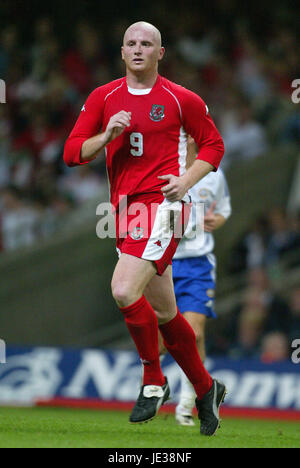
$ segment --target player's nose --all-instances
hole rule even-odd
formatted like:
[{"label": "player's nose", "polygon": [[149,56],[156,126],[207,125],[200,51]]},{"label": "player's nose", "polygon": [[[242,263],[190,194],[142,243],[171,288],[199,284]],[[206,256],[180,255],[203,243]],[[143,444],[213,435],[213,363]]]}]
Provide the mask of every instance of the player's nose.
[{"label": "player's nose", "polygon": [[134,53],[136,55],[140,55],[142,53],[142,49],[141,44],[137,44],[135,48]]}]

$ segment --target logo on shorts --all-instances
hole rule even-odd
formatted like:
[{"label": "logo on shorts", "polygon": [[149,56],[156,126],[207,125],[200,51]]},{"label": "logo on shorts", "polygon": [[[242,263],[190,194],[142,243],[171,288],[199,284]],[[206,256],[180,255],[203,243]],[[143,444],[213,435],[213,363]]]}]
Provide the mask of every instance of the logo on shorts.
[{"label": "logo on shorts", "polygon": [[160,240],[157,241],[153,244],[157,245],[162,248],[162,244]]},{"label": "logo on shorts", "polygon": [[140,227],[135,227],[132,232],[131,231],[130,237],[135,240],[139,240],[139,239],[143,238],[144,234],[144,229]]},{"label": "logo on shorts", "polygon": [[213,289],[208,289],[206,292],[207,296],[210,298],[214,298],[215,296],[215,290]]},{"label": "logo on shorts", "polygon": [[165,117],[164,111],[166,106],[153,104],[152,107],[150,114],[150,119],[155,122],[160,121]]}]

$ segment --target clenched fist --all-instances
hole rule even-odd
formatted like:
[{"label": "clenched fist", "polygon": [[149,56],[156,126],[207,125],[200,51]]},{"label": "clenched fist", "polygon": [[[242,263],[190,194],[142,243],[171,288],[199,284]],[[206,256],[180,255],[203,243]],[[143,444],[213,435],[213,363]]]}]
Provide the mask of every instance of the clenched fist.
[{"label": "clenched fist", "polygon": [[108,143],[109,143],[116,138],[122,134],[125,129],[125,128],[130,126],[131,116],[131,112],[127,112],[123,110],[122,110],[110,118],[108,124],[104,133],[105,133],[105,138],[107,142]]}]

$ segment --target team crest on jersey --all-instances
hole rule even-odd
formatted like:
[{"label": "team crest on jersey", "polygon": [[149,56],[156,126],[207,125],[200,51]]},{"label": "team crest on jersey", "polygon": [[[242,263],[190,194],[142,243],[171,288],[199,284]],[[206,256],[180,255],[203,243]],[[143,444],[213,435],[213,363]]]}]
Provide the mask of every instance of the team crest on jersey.
[{"label": "team crest on jersey", "polygon": [[139,240],[139,239],[143,238],[144,234],[144,229],[140,227],[135,227],[132,232],[131,231],[130,237],[135,240]]},{"label": "team crest on jersey", "polygon": [[157,122],[162,120],[165,116],[164,112],[165,108],[165,106],[161,105],[153,104],[150,113],[150,119],[153,121]]}]

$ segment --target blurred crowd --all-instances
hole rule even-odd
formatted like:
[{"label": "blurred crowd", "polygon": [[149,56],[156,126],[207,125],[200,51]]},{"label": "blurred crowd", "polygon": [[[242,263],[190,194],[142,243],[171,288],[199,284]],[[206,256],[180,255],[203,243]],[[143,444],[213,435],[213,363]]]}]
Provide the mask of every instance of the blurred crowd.
[{"label": "blurred crowd", "polygon": [[[279,207],[275,207],[267,214],[257,218],[236,243],[230,253],[230,262],[228,269],[234,278],[240,275],[245,275],[245,282],[242,297],[226,317],[220,317],[219,322],[211,334],[208,345],[210,354],[227,355],[234,359],[258,358],[263,362],[281,362],[289,359],[293,350],[291,345],[294,339],[300,339],[300,273],[299,269],[300,247],[300,216],[292,215]],[[292,278],[292,284],[288,279],[288,274],[296,271],[297,279]]]},{"label": "blurred crowd", "polygon": [[208,343],[208,352],[212,355],[226,355],[234,359],[249,359],[256,358],[266,363],[288,361],[293,351],[292,346],[293,341],[300,338],[300,284],[282,294],[274,287],[267,269],[263,267],[256,267],[249,270],[246,289],[240,302],[226,317],[220,317],[218,326],[210,333]]},{"label": "blurred crowd", "polygon": [[[124,75],[124,68],[120,56],[121,39],[130,20],[120,17],[111,18],[109,25],[99,24],[95,18],[80,19],[70,28],[66,23],[66,31],[56,27],[55,20],[47,16],[34,18],[30,32],[24,33],[21,25],[8,24],[0,30],[0,78],[5,80],[7,88],[7,104],[0,104],[0,244],[2,250],[12,249],[31,244],[54,233],[67,218],[67,214],[89,199],[99,197],[107,185],[104,159],[83,168],[68,169],[62,162],[63,145],[90,91],[96,87]],[[195,9],[192,14],[181,2],[178,11],[169,11],[167,5],[153,6],[154,21],[161,29],[167,52],[161,66],[160,73],[200,94],[208,104],[226,145],[225,169],[236,163],[262,156],[273,146],[300,140],[299,112],[296,105],[291,108],[291,84],[299,69],[295,31],[279,22],[258,35],[238,16],[231,17],[228,10],[223,12],[226,21],[217,23],[203,15],[202,11]],[[220,9],[224,8],[220,0]]]},{"label": "blurred crowd", "polygon": [[268,213],[258,216],[245,232],[241,236],[233,247],[230,256],[230,263],[228,267],[229,272],[233,274],[240,273],[258,267],[264,266],[270,271],[272,275],[275,275],[281,261],[285,261],[285,267],[293,267],[299,265],[300,249],[300,215],[288,213],[280,207],[274,207]]},{"label": "blurred crowd", "polygon": [[100,163],[69,170],[63,163],[62,156],[64,143],[90,90],[97,86],[98,81],[93,72],[102,60],[97,35],[94,29],[85,24],[79,24],[77,28],[78,40],[70,50],[65,50],[55,35],[52,21],[48,18],[40,18],[35,23],[32,41],[23,46],[20,32],[16,26],[10,25],[0,32],[0,77],[6,81],[7,103],[0,105],[0,215],[1,236],[0,241],[1,250],[14,249],[33,244],[43,238],[48,237],[64,225],[70,213],[90,199],[101,199],[106,188],[106,178],[104,157]]}]

